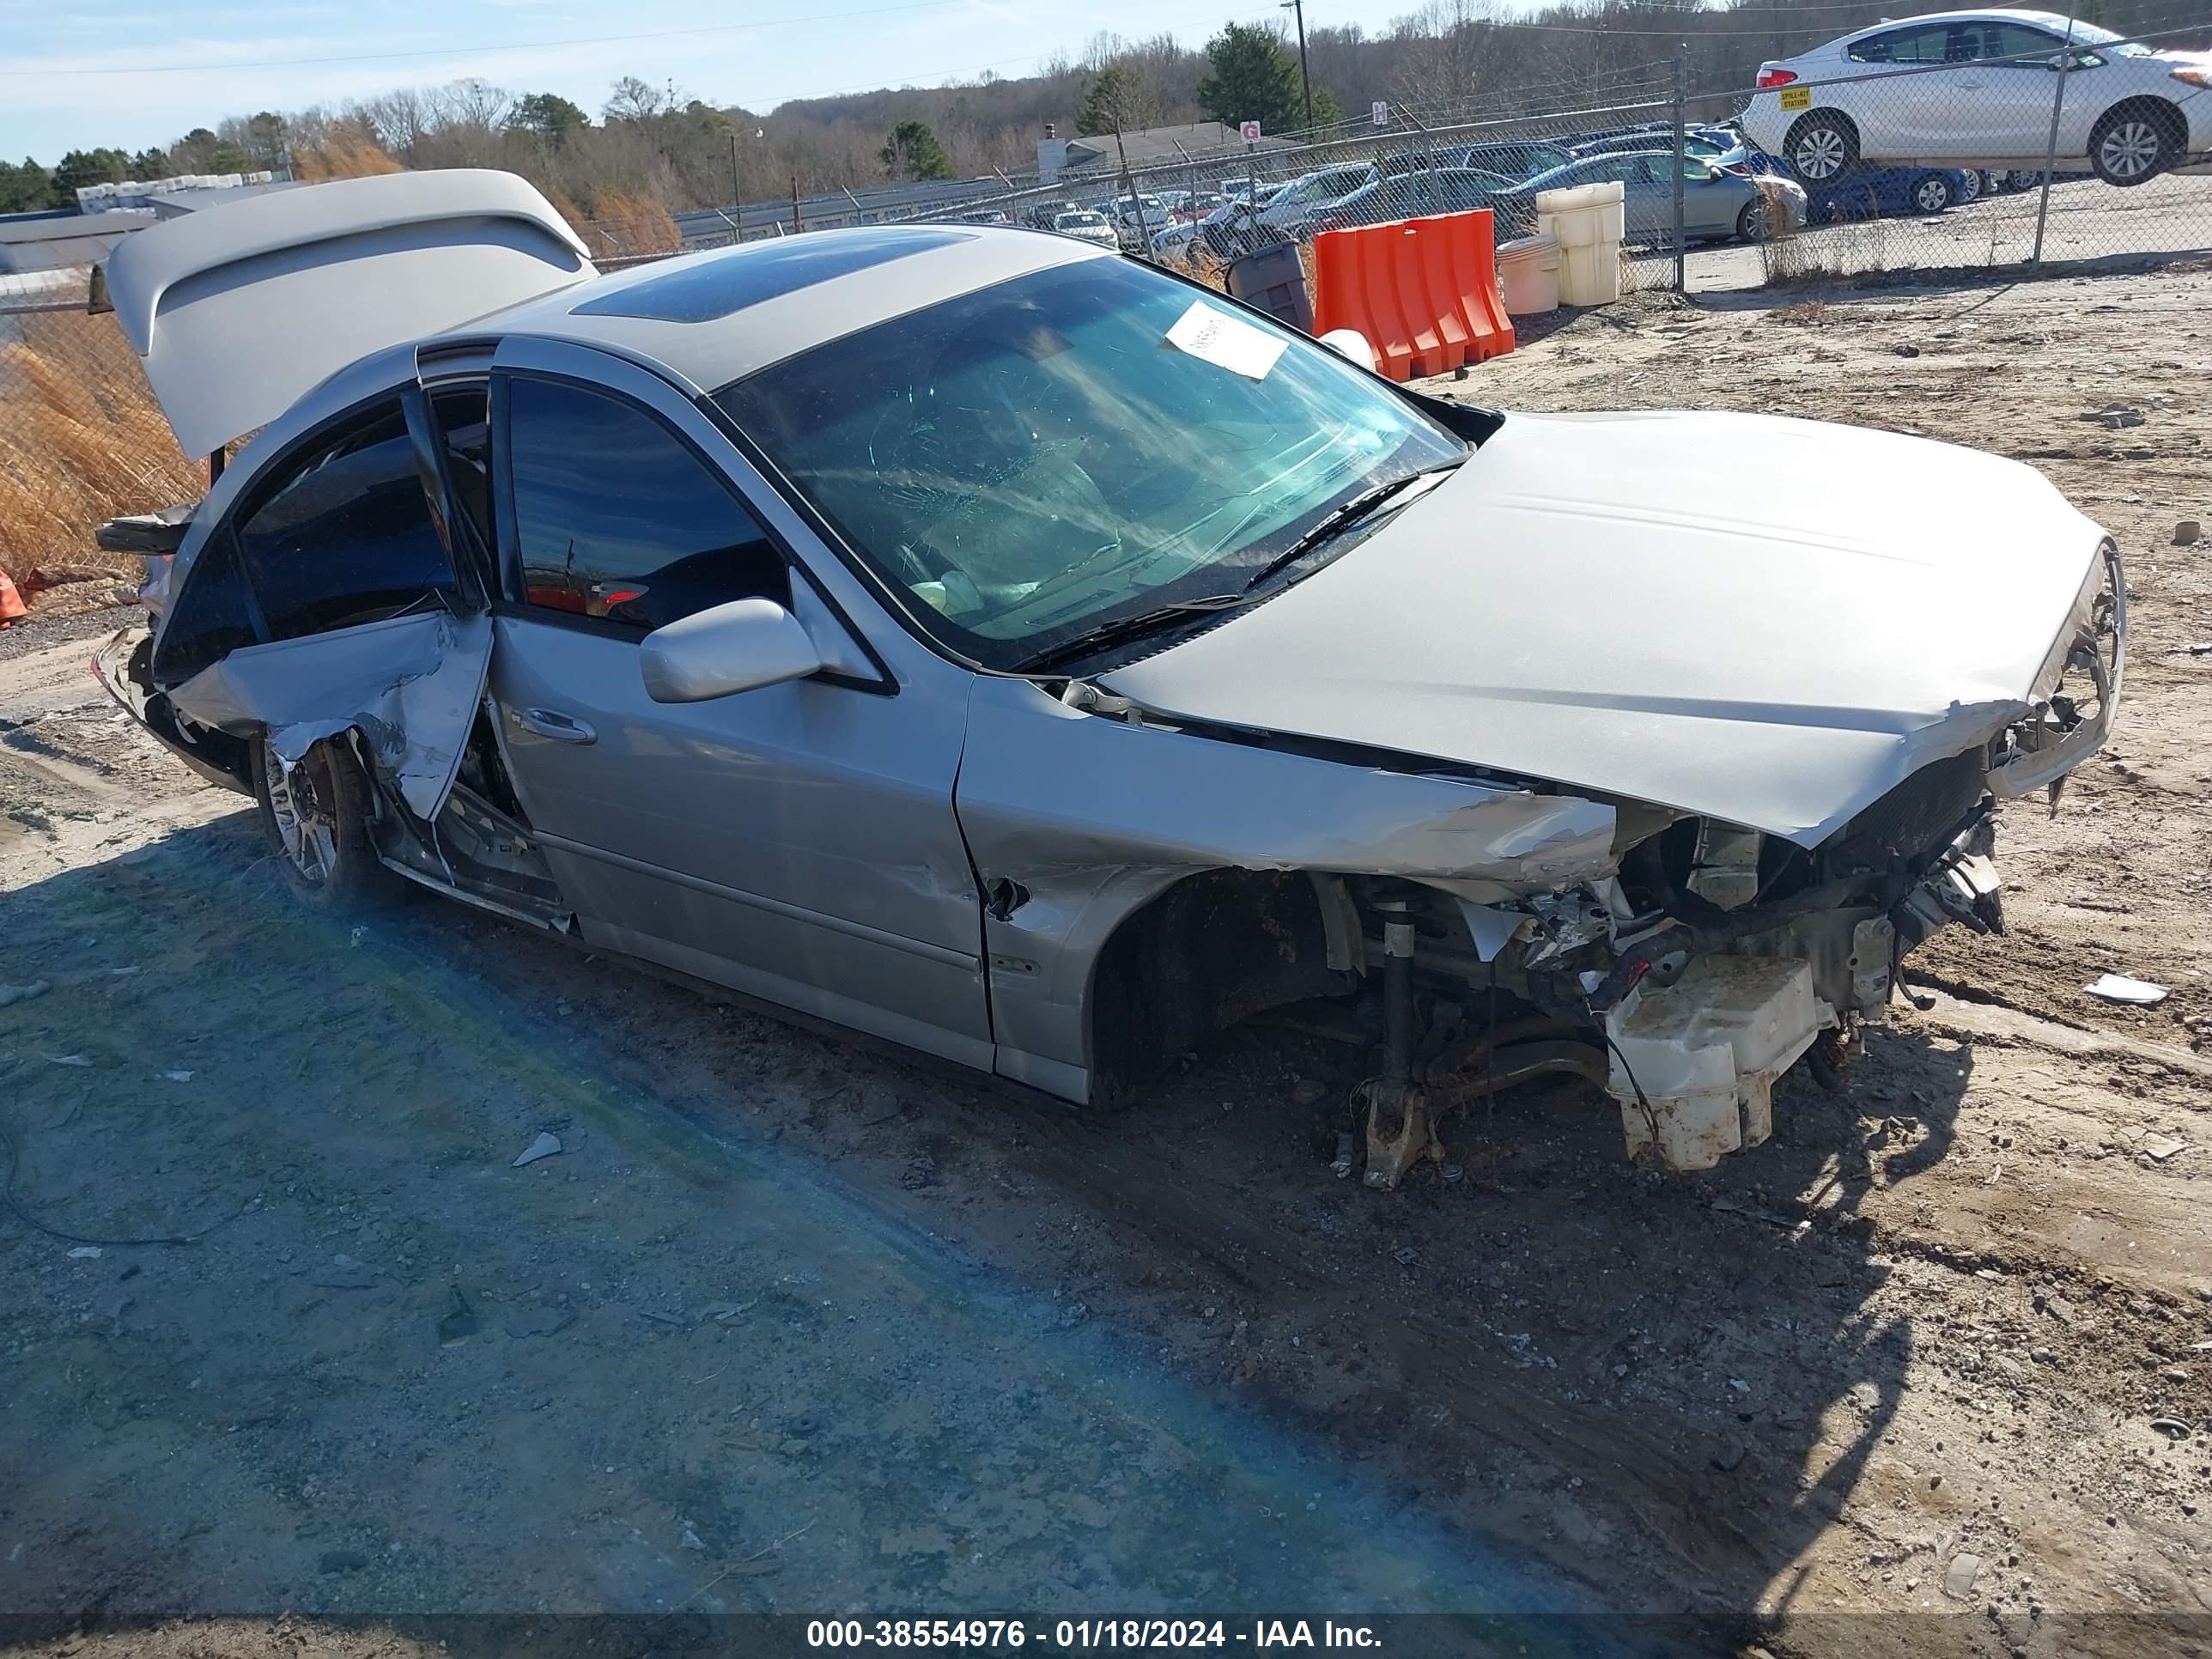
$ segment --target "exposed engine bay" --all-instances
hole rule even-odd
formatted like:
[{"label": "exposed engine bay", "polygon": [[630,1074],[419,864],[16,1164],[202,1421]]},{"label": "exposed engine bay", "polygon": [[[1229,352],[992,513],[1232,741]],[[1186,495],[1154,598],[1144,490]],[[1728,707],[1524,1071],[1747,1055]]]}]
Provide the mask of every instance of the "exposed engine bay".
[{"label": "exposed engine bay", "polygon": [[[1802,1059],[1831,1085],[1861,1023],[1878,1019],[1899,994],[1905,957],[1948,922],[1984,934],[2004,931],[1994,819],[1998,798],[2047,787],[2054,811],[2066,770],[2108,732],[2124,660],[2125,595],[2116,553],[2107,545],[2045,672],[2041,700],[1980,747],[1922,768],[1814,848],[1707,817],[1681,817],[1619,848],[1618,874],[1502,904],[1479,904],[1406,881],[1352,884],[1367,927],[1363,968],[1382,974],[1385,1063],[1370,1094],[1365,1168],[1370,1183],[1393,1186],[1420,1156],[1440,1155],[1431,1128],[1437,1112],[1465,1097],[1546,1072],[1574,1072],[1603,1085],[1620,1105],[1627,1150],[1676,1170],[1699,1169],[1770,1137],[1775,1081]],[[1622,804],[1624,827],[1641,815]]]}]

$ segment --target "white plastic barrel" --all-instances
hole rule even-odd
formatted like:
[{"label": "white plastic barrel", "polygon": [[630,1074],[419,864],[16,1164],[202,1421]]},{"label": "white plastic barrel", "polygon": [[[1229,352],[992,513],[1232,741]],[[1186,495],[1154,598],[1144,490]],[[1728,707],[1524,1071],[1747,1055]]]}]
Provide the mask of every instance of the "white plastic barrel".
[{"label": "white plastic barrel", "polygon": [[1555,237],[1563,252],[1559,299],[1571,305],[1597,305],[1616,301],[1620,296],[1620,251],[1625,232],[1625,188],[1620,180],[1537,192],[1537,233]]},{"label": "white plastic barrel", "polygon": [[1538,314],[1554,311],[1559,304],[1562,251],[1557,238],[1547,234],[1503,242],[1496,250],[1496,263],[1504,307],[1509,315]]}]

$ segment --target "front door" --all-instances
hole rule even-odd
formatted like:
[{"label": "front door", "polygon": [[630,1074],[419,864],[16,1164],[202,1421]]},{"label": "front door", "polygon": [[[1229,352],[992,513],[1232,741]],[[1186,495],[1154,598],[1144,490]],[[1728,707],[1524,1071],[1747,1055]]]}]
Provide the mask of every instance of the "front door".
[{"label": "front door", "polygon": [[[1958,143],[1942,154],[1972,159],[2040,157],[2045,149],[2059,76],[2050,66],[2063,46],[2058,36],[2016,22],[1981,19],[1951,26],[1952,55],[1961,65],[1960,82],[1962,92],[1956,106]],[[2085,84],[2076,78],[2067,88],[2067,98],[2079,107],[2094,103]]]},{"label": "front door", "polygon": [[[964,730],[966,677],[896,681],[833,611],[795,544],[806,531],[691,400],[641,368],[581,347],[510,340],[492,377],[494,456],[502,586],[490,684],[516,791],[587,939],[987,1070],[991,1060],[978,896],[952,811],[952,791]],[[738,598],[769,598],[799,615],[832,667],[820,676],[696,703],[657,704],[645,694],[639,645],[654,627]]]}]

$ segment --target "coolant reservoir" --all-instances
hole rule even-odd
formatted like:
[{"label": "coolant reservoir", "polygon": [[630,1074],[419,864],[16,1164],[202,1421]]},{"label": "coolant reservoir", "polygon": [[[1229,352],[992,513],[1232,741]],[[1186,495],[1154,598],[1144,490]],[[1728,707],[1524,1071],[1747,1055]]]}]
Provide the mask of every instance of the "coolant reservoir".
[{"label": "coolant reservoir", "polygon": [[1631,1156],[1655,1142],[1662,1163],[1674,1170],[1711,1168],[1723,1154],[1765,1141],[1771,1133],[1771,1093],[1775,1080],[1804,1053],[1834,1015],[1814,992],[1810,964],[1803,959],[1705,955],[1694,958],[1676,982],[1665,988],[1641,985],[1607,1015],[1606,1027],[1613,1048],[1607,1089],[1620,1104]]}]

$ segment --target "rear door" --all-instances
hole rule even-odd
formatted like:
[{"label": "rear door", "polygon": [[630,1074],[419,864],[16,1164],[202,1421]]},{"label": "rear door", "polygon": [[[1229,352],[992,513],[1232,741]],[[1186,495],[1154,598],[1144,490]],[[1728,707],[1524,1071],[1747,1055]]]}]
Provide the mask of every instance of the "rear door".
[{"label": "rear door", "polygon": [[1670,236],[1672,222],[1671,184],[1662,188],[1642,155],[1631,154],[1598,156],[1583,163],[1572,177],[1575,185],[1619,181],[1623,186],[1624,228],[1626,240],[1650,243]]},{"label": "rear door", "polygon": [[[826,550],[693,402],[645,369],[580,346],[518,338],[501,345],[492,381],[493,466],[501,575],[491,689],[515,789],[586,939],[984,1069],[992,1065],[978,897],[952,810],[969,676],[933,658],[937,672],[896,678],[830,604]],[[823,676],[692,704],[656,704],[644,692],[639,646],[653,627],[738,598],[769,598],[796,612],[833,666]]]},{"label": "rear door", "polygon": [[1841,108],[1852,116],[1860,133],[1862,155],[1870,162],[1961,155],[1968,143],[1963,129],[1966,103],[1980,95],[1981,77],[1968,57],[1970,45],[1948,22],[1936,22],[1899,27],[1859,40],[1848,48],[1845,69],[1855,76],[1890,66],[1903,72],[1814,88],[1814,103]]},{"label": "rear door", "polygon": [[282,762],[293,763],[316,740],[355,731],[375,767],[419,817],[434,817],[453,781],[483,684],[492,635],[473,568],[454,561],[425,398],[412,383],[372,397],[306,434],[261,469],[199,547],[156,639],[150,670],[175,707],[202,724],[267,743]]}]

